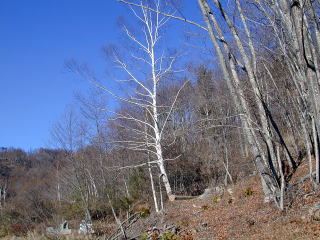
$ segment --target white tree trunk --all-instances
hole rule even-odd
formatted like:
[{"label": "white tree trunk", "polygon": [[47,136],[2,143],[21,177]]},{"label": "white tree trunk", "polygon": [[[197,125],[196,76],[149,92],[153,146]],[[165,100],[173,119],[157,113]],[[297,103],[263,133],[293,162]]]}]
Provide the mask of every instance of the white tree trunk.
[{"label": "white tree trunk", "polygon": [[[204,19],[206,23],[210,38],[216,50],[224,78],[231,93],[232,98],[234,103],[240,111],[244,113],[241,117],[241,122],[248,141],[253,152],[255,164],[257,169],[260,174],[263,188],[265,195],[265,201],[268,201],[274,198],[273,196],[276,191],[276,182],[270,173],[268,167],[265,166],[266,162],[266,158],[261,150],[257,137],[251,124],[250,117],[250,113],[249,108],[247,103],[243,97],[244,95],[241,89],[240,85],[240,81],[238,76],[233,58],[229,57],[230,68],[232,75],[232,77],[229,74],[228,68],[226,65],[226,61],[223,54],[219,44],[218,45],[217,39],[220,39],[228,55],[231,56],[231,51],[230,53],[229,47],[224,38],[221,30],[216,20],[212,14],[210,14],[210,9],[208,4],[206,0],[198,0],[198,3],[201,9]],[[218,38],[216,35],[209,20],[211,19],[215,27],[218,34]],[[232,78],[234,82],[230,82]]]},{"label": "white tree trunk", "polygon": [[158,202],[155,188],[153,176],[151,166],[152,165],[148,164],[149,178],[150,176],[151,187],[154,203],[155,208],[156,212],[159,212]]},{"label": "white tree trunk", "polygon": [[314,118],[312,120],[312,127],[314,147],[314,152],[316,163],[316,183],[319,184],[320,184],[320,168],[319,155],[318,136],[317,132],[316,125]]}]

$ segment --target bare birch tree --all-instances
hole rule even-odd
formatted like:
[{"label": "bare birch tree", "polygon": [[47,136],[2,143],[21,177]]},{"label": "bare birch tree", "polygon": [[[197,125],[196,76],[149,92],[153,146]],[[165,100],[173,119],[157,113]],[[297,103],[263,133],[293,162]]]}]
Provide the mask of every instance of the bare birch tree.
[{"label": "bare birch tree", "polygon": [[[134,115],[127,111],[116,111],[113,120],[127,122],[120,126],[131,132],[133,135],[131,139],[121,140],[112,142],[128,149],[146,152],[155,159],[147,164],[157,164],[167,194],[169,198],[173,195],[171,187],[165,166],[165,161],[163,153],[163,146],[164,132],[166,125],[183,84],[172,101],[168,106],[161,106],[158,99],[159,89],[167,77],[177,72],[173,67],[176,60],[177,56],[166,56],[164,49],[161,45],[163,29],[170,18],[142,7],[138,10],[130,8],[133,14],[141,26],[140,30],[141,34],[136,34],[129,30],[128,26],[123,26],[123,30],[126,36],[137,49],[137,51],[130,54],[130,60],[126,61],[115,51],[109,53],[113,58],[114,62],[122,71],[126,76],[125,80],[120,80],[120,83],[124,84],[127,91],[126,95],[116,94],[108,88],[96,83],[99,88],[105,91],[115,98],[137,110],[140,114]],[[158,0],[153,3],[149,1],[140,1],[140,5],[148,5],[158,11],[163,8],[162,1]],[[132,63],[136,63],[135,67]]]}]

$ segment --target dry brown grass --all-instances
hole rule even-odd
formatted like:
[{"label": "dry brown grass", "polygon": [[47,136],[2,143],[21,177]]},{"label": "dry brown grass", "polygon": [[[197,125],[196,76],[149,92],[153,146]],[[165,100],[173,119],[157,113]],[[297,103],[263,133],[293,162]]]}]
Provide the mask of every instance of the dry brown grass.
[{"label": "dry brown grass", "polygon": [[23,237],[19,237],[13,236],[4,238],[3,240],[94,240],[94,239],[98,240],[100,238],[98,237],[91,236],[89,235],[85,235],[73,234],[62,236],[53,236],[42,234],[30,232],[27,236]]},{"label": "dry brown grass", "polygon": [[[140,219],[135,228],[135,234],[140,233],[156,224],[162,226],[171,224],[180,226],[181,228],[191,232],[193,239],[206,240],[212,239],[217,240],[237,239],[248,240],[267,240],[298,239],[305,240],[320,239],[320,221],[313,220],[309,215],[308,209],[319,201],[320,193],[312,194],[306,198],[306,193],[310,192],[311,188],[310,184],[304,183],[299,186],[299,197],[294,200],[292,206],[285,213],[281,213],[275,207],[273,203],[267,204],[263,203],[263,193],[260,186],[260,180],[258,176],[252,176],[232,186],[232,192],[225,191],[222,195],[213,194],[208,196],[204,199],[182,200],[167,203],[165,212],[159,215],[153,214],[147,219]],[[71,240],[98,239],[93,237],[76,235],[68,236],[64,238],[49,238],[43,235],[35,234],[30,233],[28,237],[24,238],[5,238],[5,240],[56,240],[60,239]],[[300,178],[308,172],[308,165],[303,163],[292,179],[296,180]],[[101,228],[106,229],[105,223],[101,223]]]},{"label": "dry brown grass", "polygon": [[[177,201],[169,204],[167,212],[166,222],[177,223],[193,231],[194,239],[267,239],[320,239],[320,222],[311,219],[308,215],[308,207],[318,201],[320,194],[311,196],[307,198],[300,198],[295,200],[293,206],[284,213],[280,213],[278,209],[276,209],[272,203],[268,204],[263,203],[263,194],[260,187],[259,177],[255,176],[246,179],[233,187],[233,194],[226,193],[219,197],[219,202],[216,195],[212,195],[202,200],[197,199],[190,201]],[[253,194],[247,194],[247,189],[251,190]],[[301,170],[301,174],[305,172]]]}]

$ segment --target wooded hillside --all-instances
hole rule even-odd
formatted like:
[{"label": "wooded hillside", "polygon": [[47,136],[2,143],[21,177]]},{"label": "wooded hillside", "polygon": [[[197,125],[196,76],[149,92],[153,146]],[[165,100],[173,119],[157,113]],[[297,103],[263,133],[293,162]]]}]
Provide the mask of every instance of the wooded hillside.
[{"label": "wooded hillside", "polygon": [[[226,189],[254,175],[261,191],[258,201],[272,207],[269,214],[290,212],[298,199],[307,194],[318,195],[320,180],[319,140],[320,126],[320,39],[319,18],[320,2],[316,0],[235,0],[229,1],[211,0],[194,0],[198,5],[197,13],[203,18],[203,22],[196,22],[183,15],[183,1],[150,0],[118,0],[119,6],[128,9],[127,21],[118,21],[123,33],[118,45],[106,46],[103,51],[109,64],[114,66],[115,80],[102,81],[86,66],[75,61],[66,62],[67,68],[79,78],[86,79],[95,90],[84,96],[78,96],[78,106],[68,109],[51,130],[52,140],[56,147],[52,149],[40,149],[27,153],[19,149],[2,148],[0,154],[0,236],[13,235],[24,235],[31,231],[45,232],[45,226],[59,224],[62,219],[70,221],[71,227],[76,228],[82,219],[95,223],[95,233],[108,235],[118,227],[121,231],[120,235],[126,238],[126,230],[121,223],[136,212],[163,214],[174,209],[166,209],[168,199],[178,201],[184,197],[198,196],[211,189]],[[177,50],[168,49],[168,28],[185,26],[194,31],[184,40],[192,47],[191,41],[200,44],[203,40],[207,53],[203,61],[194,60]],[[192,51],[201,51],[198,56],[204,56],[198,45]],[[302,190],[301,184],[307,184],[309,190]],[[114,225],[109,230],[105,224]]]}]

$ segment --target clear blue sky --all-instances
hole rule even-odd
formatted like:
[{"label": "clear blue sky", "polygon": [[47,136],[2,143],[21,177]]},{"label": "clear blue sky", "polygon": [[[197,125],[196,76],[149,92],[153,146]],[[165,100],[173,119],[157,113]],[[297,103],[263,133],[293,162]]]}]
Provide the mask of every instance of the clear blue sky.
[{"label": "clear blue sky", "polygon": [[[28,150],[45,146],[49,138],[49,130],[51,126],[59,117],[64,110],[66,105],[74,102],[74,94],[78,92],[85,92],[91,87],[87,82],[79,80],[73,75],[66,73],[64,67],[65,61],[71,58],[81,61],[85,61],[102,73],[106,67],[101,48],[104,45],[116,42],[119,35],[116,22],[118,17],[125,14],[127,8],[114,0],[0,0],[0,7],[0,112],[0,147],[17,147]],[[187,9],[186,15],[192,11],[198,11],[192,5]]]}]

